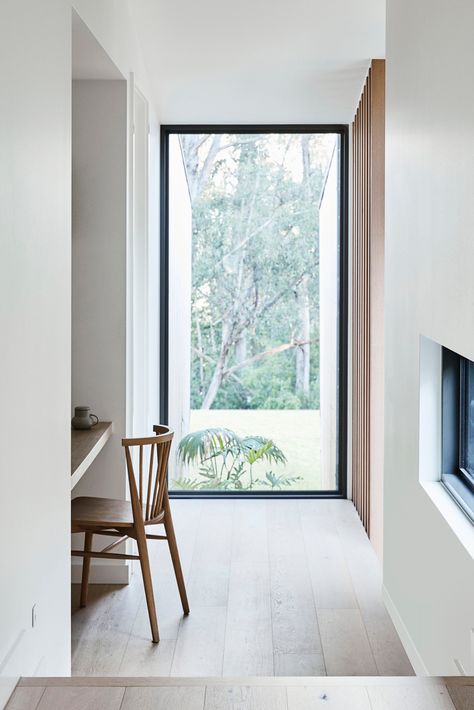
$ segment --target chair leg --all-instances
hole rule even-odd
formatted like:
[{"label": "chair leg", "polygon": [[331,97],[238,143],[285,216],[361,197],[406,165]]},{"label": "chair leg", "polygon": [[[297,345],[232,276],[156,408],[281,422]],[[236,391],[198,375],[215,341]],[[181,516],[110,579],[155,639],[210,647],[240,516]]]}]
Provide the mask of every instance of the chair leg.
[{"label": "chair leg", "polygon": [[168,499],[164,504],[165,512],[164,525],[176,578],[184,614],[187,615],[190,613],[184,578],[181,565],[171,512]]},{"label": "chair leg", "polygon": [[136,529],[136,538],[138,549],[146,599],[153,641],[155,643],[159,643],[159,635],[156,611],[151,572],[145,531],[143,527],[140,529]]},{"label": "chair leg", "polygon": [[[87,602],[88,590],[90,571],[91,561],[91,557],[84,557],[83,560],[82,575],[81,588],[80,603],[80,607],[82,608],[86,607]],[[84,552],[90,552],[92,548],[93,534],[92,532],[85,532],[84,548]]]}]

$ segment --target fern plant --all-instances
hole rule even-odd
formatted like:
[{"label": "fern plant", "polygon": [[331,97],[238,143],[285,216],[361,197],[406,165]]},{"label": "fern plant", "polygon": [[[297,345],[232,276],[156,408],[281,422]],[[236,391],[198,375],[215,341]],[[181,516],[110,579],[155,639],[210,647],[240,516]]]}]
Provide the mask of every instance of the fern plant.
[{"label": "fern plant", "polygon": [[214,427],[192,432],[182,439],[178,447],[178,460],[185,465],[198,464],[198,472],[201,479],[184,478],[173,483],[175,487],[188,490],[251,490],[259,485],[279,489],[300,480],[300,477],[276,476],[270,471],[266,472],[264,481],[254,477],[253,464],[264,461],[270,464],[286,463],[286,457],[281,449],[270,439],[260,436],[240,437],[230,429]]}]

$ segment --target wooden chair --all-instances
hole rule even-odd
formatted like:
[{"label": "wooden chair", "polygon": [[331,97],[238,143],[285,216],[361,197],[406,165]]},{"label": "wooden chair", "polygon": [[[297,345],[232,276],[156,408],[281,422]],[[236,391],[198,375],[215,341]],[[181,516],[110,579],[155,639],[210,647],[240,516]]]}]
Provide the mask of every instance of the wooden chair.
[{"label": "wooden chair", "polygon": [[[175,573],[184,613],[189,614],[189,607],[168,498],[166,474],[173,433],[167,426],[158,425],[153,427],[155,435],[150,437],[122,439],[125,452],[131,501],[126,501],[94,497],[79,497],[72,500],[72,533],[85,532],[84,550],[73,550],[71,555],[84,557],[83,566],[80,603],[81,607],[86,607],[91,558],[112,559],[136,559],[140,561],[153,642],[159,643],[159,636],[147,543],[147,539],[167,540]],[[111,553],[112,549],[129,538],[136,539],[139,555]],[[121,536],[99,552],[92,550],[93,535]],[[148,534],[148,529],[155,525],[164,525],[165,535]],[[133,458],[138,466],[138,479],[135,473]]]}]

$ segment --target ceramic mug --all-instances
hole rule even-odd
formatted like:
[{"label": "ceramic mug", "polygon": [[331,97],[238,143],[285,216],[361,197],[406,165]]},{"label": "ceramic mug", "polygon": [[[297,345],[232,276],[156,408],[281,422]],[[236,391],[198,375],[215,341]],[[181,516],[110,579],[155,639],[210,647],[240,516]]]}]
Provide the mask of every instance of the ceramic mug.
[{"label": "ceramic mug", "polygon": [[74,412],[74,416],[71,422],[73,429],[81,429],[83,430],[90,429],[98,423],[99,421],[98,417],[94,414],[90,413],[90,407],[86,406],[76,406]]}]

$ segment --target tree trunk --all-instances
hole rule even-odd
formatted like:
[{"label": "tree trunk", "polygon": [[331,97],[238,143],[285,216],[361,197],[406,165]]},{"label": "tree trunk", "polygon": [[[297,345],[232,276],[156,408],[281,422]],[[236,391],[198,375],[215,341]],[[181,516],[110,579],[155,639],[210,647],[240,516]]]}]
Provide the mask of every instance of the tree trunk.
[{"label": "tree trunk", "polygon": [[308,289],[309,276],[305,274],[297,288],[296,295],[298,318],[298,330],[296,339],[304,344],[297,347],[296,352],[295,364],[296,370],[296,383],[295,388],[296,394],[307,400],[310,393],[310,342],[310,305]]},{"label": "tree trunk", "polygon": [[[200,322],[199,317],[196,317],[196,328],[198,348],[201,353],[203,352],[203,348],[202,337]],[[200,392],[202,391],[204,384],[204,369],[203,358],[199,355],[199,372]]]},{"label": "tree trunk", "polygon": [[236,363],[240,364],[247,359],[247,334],[245,330],[235,344],[235,355]]},{"label": "tree trunk", "polygon": [[[222,336],[220,354],[207,391],[200,409],[210,409],[216,397],[223,380],[228,376],[227,364],[231,349],[235,348],[236,355],[244,355],[243,349],[245,345],[245,332],[248,325],[248,307],[252,302],[251,294],[252,288],[248,283],[250,275],[245,268],[245,256],[247,249],[247,243],[246,238],[250,233],[258,182],[258,174],[250,196],[238,192],[249,165],[255,158],[255,142],[242,144],[242,153],[238,168],[238,183],[236,191],[236,195],[240,202],[240,218],[238,226],[233,229],[229,226],[229,245],[232,258],[228,259],[224,256],[222,264],[226,280],[233,292],[233,301],[230,308],[222,317]],[[253,310],[257,309],[257,303],[253,303]],[[211,145],[210,152],[214,149]],[[220,149],[218,144],[216,150]]]},{"label": "tree trunk", "polygon": [[[220,148],[221,138],[221,134],[214,134],[204,139],[202,135],[196,134],[191,134],[187,135],[182,135],[180,139],[186,174],[189,192],[192,204],[199,198],[208,180],[218,152]],[[201,167],[199,165],[199,148],[210,139],[210,142],[208,151]]]},{"label": "tree trunk", "polygon": [[[310,315],[309,282],[309,275],[305,274],[297,285],[295,294],[296,298],[298,324],[297,328],[296,339],[305,344],[297,347],[295,362],[295,390],[297,395],[307,402],[310,392],[310,332],[311,328]],[[302,134],[301,139],[301,153],[303,169],[303,180],[306,198],[309,202],[313,199],[310,182],[310,138],[309,134]]]},{"label": "tree trunk", "polygon": [[203,410],[209,410],[212,406],[224,377],[228,354],[228,350],[223,349],[220,355],[207,391],[202,403],[201,408]]}]

